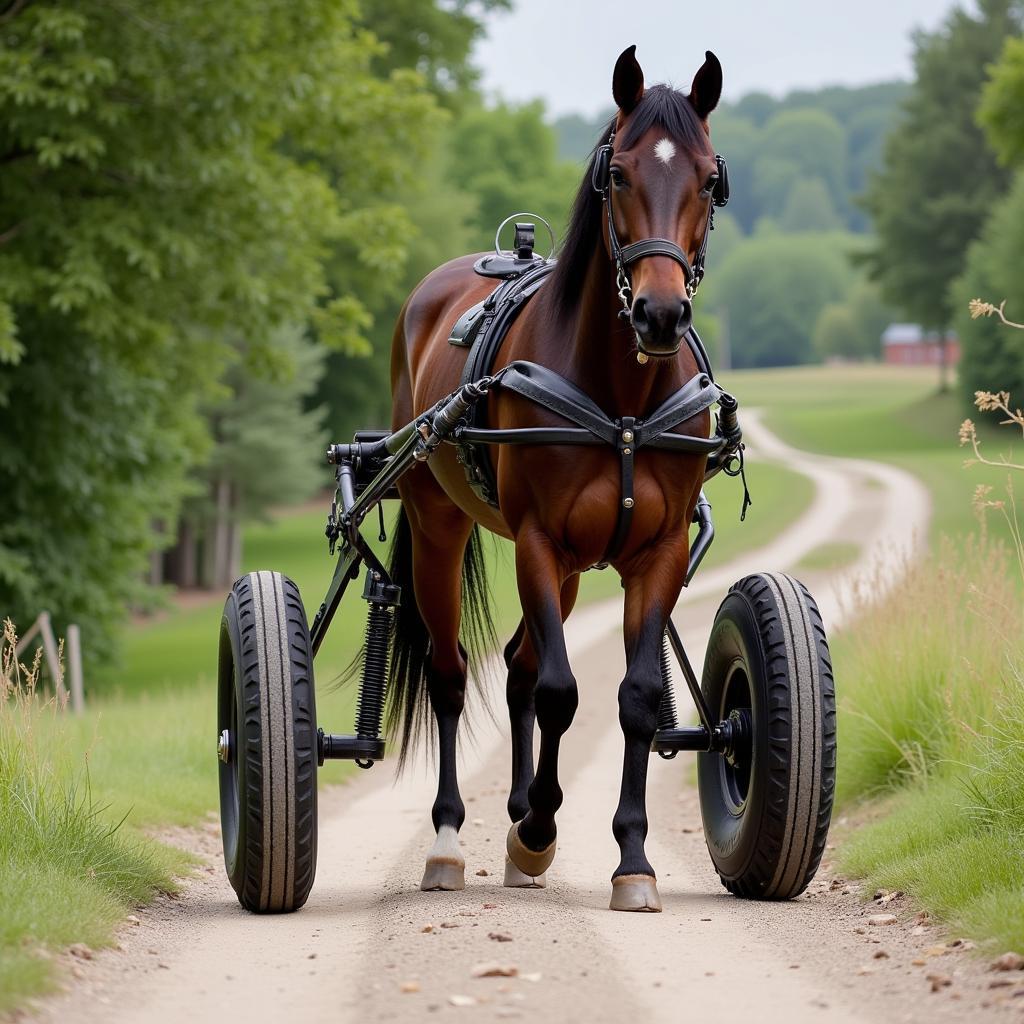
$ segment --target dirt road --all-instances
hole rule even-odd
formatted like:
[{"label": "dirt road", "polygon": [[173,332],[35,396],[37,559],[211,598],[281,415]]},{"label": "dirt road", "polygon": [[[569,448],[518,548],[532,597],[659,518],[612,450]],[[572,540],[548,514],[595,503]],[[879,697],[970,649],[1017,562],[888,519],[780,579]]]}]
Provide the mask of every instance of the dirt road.
[{"label": "dirt road", "polygon": [[[566,799],[559,818],[559,851],[544,891],[501,887],[509,756],[504,727],[477,714],[473,741],[464,745],[461,779],[468,812],[462,838],[468,885],[461,893],[420,893],[422,863],[433,837],[428,815],[434,792],[433,773],[422,762],[395,785],[389,764],[363,774],[352,784],[322,793],[319,869],[307,908],[288,917],[256,918],[241,911],[223,874],[215,825],[190,842],[210,857],[210,866],[177,900],[164,900],[123,931],[120,948],[83,965],[68,995],[46,1005],[43,1016],[66,1023],[307,1020],[373,1022],[417,1019],[602,1021],[699,1019],[702,1012],[755,1022],[884,1022],[989,1019],[987,980],[965,952],[939,952],[932,929],[892,902],[900,923],[875,927],[867,919],[879,910],[833,874],[829,856],[807,895],[786,904],[759,904],[733,899],[719,886],[704,846],[689,757],[651,761],[649,850],[666,910],[662,915],[615,914],[606,909],[617,852],[610,829],[622,760],[614,694],[623,670],[618,601],[581,608],[569,622],[569,648],[580,687],[580,713],[563,743],[562,778]],[[747,414],[745,423],[754,453],[794,466],[814,479],[817,496],[807,512],[769,546],[698,578],[676,611],[676,620],[698,664],[714,610],[730,582],[754,568],[789,569],[826,541],[855,541],[864,551],[856,570],[807,576],[831,631],[841,623],[857,574],[875,566],[875,586],[882,586],[927,527],[928,498],[918,481],[890,466],[796,454]],[[473,977],[474,968],[489,963],[517,972],[515,977]],[[927,975],[950,976],[952,985],[932,984]]]}]

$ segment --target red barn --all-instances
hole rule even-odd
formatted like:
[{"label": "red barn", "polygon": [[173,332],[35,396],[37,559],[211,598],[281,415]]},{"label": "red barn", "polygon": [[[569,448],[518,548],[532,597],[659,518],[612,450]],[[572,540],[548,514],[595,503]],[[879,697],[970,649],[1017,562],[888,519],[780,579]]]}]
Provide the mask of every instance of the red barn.
[{"label": "red barn", "polygon": [[958,337],[952,331],[943,336],[941,332],[932,331],[926,332],[920,325],[911,323],[893,323],[887,327],[882,336],[883,361],[890,365],[923,365],[938,366],[943,363],[943,347],[945,347],[945,365],[955,368],[960,358],[960,347]]}]

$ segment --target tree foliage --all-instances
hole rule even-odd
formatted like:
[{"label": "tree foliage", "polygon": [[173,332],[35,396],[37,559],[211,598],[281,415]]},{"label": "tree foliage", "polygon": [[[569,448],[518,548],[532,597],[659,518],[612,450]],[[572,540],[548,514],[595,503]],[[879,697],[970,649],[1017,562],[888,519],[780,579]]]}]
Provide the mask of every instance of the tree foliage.
[{"label": "tree foliage", "polygon": [[972,408],[975,391],[1007,391],[1015,395],[1024,394],[1024,351],[1018,333],[1008,330],[995,318],[971,319],[967,307],[971,299],[978,298],[998,304],[1006,300],[1007,317],[1018,320],[1024,319],[1024,276],[1020,273],[1024,260],[1024,171],[1019,171],[1009,194],[996,204],[980,238],[970,247],[963,276],[952,292],[956,318],[956,329],[961,341],[963,353],[959,376],[964,407]]},{"label": "tree foliage", "polygon": [[345,244],[366,264],[387,264],[404,240],[402,211],[377,197],[407,181],[432,138],[434,102],[414,73],[372,74],[378,43],[358,25],[355,5],[344,0],[245,0],[199,5],[183,0],[83,0],[73,5],[40,1],[8,7],[0,26],[0,312],[0,403],[4,424],[0,466],[4,511],[0,532],[0,608],[24,622],[48,606],[61,624],[77,619],[91,648],[103,647],[124,604],[136,597],[156,518],[172,522],[184,485],[184,471],[206,444],[198,405],[216,383],[237,340],[243,338],[253,364],[273,373],[288,369],[289,356],[276,339],[314,317],[320,338],[352,348],[362,341],[366,313],[356,297],[325,271],[325,254]]},{"label": "tree foliage", "polygon": [[1000,60],[991,70],[991,77],[984,90],[979,110],[979,120],[986,132],[989,142],[1004,164],[1024,164],[1024,38],[1016,37],[1007,39]]},{"label": "tree foliage", "polygon": [[433,0],[359,0],[360,21],[385,46],[374,55],[372,67],[377,76],[385,77],[396,70],[412,69],[422,75],[428,85],[446,105],[457,107],[474,95],[473,88],[480,74],[469,59],[472,46],[483,32],[482,17],[488,13],[510,9],[512,0],[453,0],[444,4]]},{"label": "tree foliage", "polygon": [[852,287],[844,299],[839,302],[830,303],[823,308],[814,327],[813,336],[814,351],[821,360],[837,359],[859,361],[879,358],[882,334],[894,317],[893,310],[883,302],[877,284],[860,279]]},{"label": "tree foliage", "polygon": [[1007,37],[1021,31],[1021,7],[1018,0],[979,0],[977,16],[957,7],[936,33],[920,33],[915,40],[915,81],[899,122],[886,139],[884,169],[872,177],[864,202],[873,220],[877,241],[867,260],[871,274],[881,283],[886,298],[910,318],[932,328],[946,328],[953,316],[950,285],[963,269],[964,251],[980,230],[995,198],[1005,193],[1010,178],[1007,170],[999,165],[974,116],[989,66],[999,54]]},{"label": "tree foliage", "polygon": [[[729,209],[745,232],[751,233],[762,218],[778,222],[798,181],[817,179],[823,183],[840,226],[863,233],[867,227],[866,217],[853,201],[863,188],[868,173],[881,164],[882,142],[908,89],[904,83],[894,82],[856,88],[837,87],[795,91],[780,99],[761,93],[751,93],[733,104],[723,103],[710,118],[713,145],[728,161],[733,196]],[[610,109],[591,121],[573,114],[556,120],[561,155],[581,160],[593,145],[601,127],[613,113]]]},{"label": "tree foliage", "polygon": [[732,364],[736,368],[779,366],[811,362],[814,358],[813,329],[824,307],[845,297],[855,276],[845,254],[852,244],[849,236],[823,234],[789,235],[766,231],[734,249],[713,276],[706,280],[711,311],[727,310]]}]

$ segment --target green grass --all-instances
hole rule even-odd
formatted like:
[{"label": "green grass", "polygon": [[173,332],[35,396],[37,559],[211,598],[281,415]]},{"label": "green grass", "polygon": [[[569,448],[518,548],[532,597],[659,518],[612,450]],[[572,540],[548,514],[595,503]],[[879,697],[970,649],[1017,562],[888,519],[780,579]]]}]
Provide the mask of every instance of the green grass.
[{"label": "green grass", "polygon": [[[881,604],[865,611],[832,645],[839,701],[839,767],[836,797],[841,808],[870,800],[871,818],[844,846],[840,854],[844,870],[867,879],[867,888],[901,889],[956,931],[972,936],[994,951],[1024,948],[1024,794],[1024,600],[1015,555],[997,542],[1009,540],[1009,532],[998,514],[989,519],[987,540],[983,540],[971,504],[977,484],[993,485],[995,498],[1004,497],[1008,471],[980,466],[962,467],[968,452],[957,445],[958,426],[965,415],[954,394],[937,394],[935,372],[875,366],[801,369],[730,374],[725,382],[747,407],[763,407],[767,425],[796,447],[838,455],[890,462],[918,476],[932,494],[931,557],[914,567]],[[988,427],[980,435],[990,457],[1021,447],[1013,431]],[[832,553],[812,552],[811,561],[827,561]]]},{"label": "green grass", "polygon": [[956,930],[981,939],[991,952],[1024,949],[1024,738],[1024,690],[1020,677],[1015,675],[997,704],[993,715],[963,744],[962,759],[935,764],[932,774],[909,787],[891,801],[884,818],[859,830],[842,853],[844,868],[867,879],[868,887],[900,888]]},{"label": "green grass", "polygon": [[845,567],[853,563],[857,558],[861,549],[859,545],[846,542],[835,542],[820,545],[807,553],[796,566],[797,569],[822,570],[832,570]]},{"label": "green grass", "polygon": [[1024,949],[1024,718],[1024,607],[1005,546],[971,540],[958,550],[947,543],[935,558],[917,564],[882,603],[869,609],[833,646],[839,701],[839,769],[836,799],[841,806],[881,797],[886,814],[859,829],[840,854],[845,870],[867,878],[869,888],[901,889],[952,927],[996,949]]},{"label": "green grass", "polygon": [[70,755],[63,726],[69,719],[0,680],[0,918],[0,1014],[12,1009],[25,997],[50,990],[55,982],[53,963],[45,955],[76,942],[98,947],[110,943],[112,932],[130,907],[148,901],[156,892],[173,890],[173,874],[183,866],[183,854],[147,841],[125,829],[96,798],[91,778],[78,759]]}]

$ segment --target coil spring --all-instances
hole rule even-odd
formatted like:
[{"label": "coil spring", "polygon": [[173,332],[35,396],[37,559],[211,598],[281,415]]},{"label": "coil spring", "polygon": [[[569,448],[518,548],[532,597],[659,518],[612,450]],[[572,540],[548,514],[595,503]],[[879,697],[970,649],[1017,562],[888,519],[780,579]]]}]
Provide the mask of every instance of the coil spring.
[{"label": "coil spring", "polygon": [[[659,731],[677,728],[678,724],[676,705],[671,673],[670,646],[667,634],[663,638],[663,642],[661,654],[661,669],[663,681],[663,692],[658,714],[657,727]],[[662,751],[662,756],[668,759],[675,756],[675,751],[668,753]]]},{"label": "coil spring", "polygon": [[356,733],[360,738],[375,739],[380,736],[386,694],[392,623],[392,615],[389,606],[376,602],[369,603],[365,640],[365,654],[356,719]]}]

